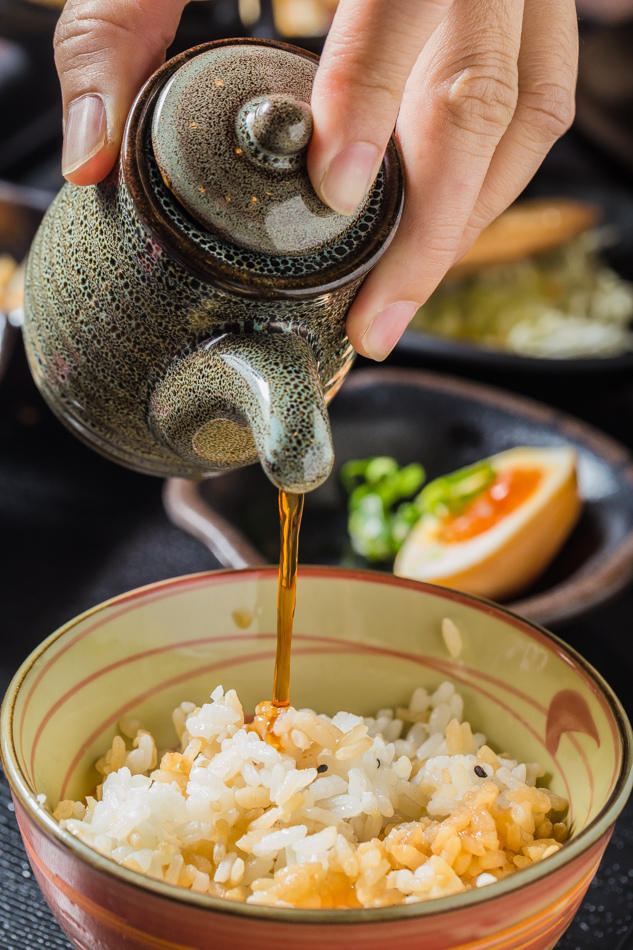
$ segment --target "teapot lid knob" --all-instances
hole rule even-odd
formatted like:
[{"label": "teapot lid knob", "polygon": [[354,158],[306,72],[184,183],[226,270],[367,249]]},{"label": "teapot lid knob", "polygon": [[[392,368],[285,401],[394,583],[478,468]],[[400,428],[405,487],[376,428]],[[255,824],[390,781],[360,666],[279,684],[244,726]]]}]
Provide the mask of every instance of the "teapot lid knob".
[{"label": "teapot lid knob", "polygon": [[163,181],[187,212],[208,230],[221,235],[235,245],[270,255],[291,257],[316,253],[345,239],[363,213],[367,199],[352,217],[338,214],[322,202],[312,187],[306,168],[306,152],[312,133],[312,114],[308,103],[317,64],[288,50],[262,45],[227,45],[195,55],[176,70],[164,86],[155,104],[152,122],[152,150]]},{"label": "teapot lid knob", "polygon": [[256,97],[245,104],[238,113],[237,126],[238,137],[253,160],[280,169],[289,169],[298,168],[303,159],[313,131],[313,124],[311,110],[308,104],[290,95],[272,94],[267,96]]}]

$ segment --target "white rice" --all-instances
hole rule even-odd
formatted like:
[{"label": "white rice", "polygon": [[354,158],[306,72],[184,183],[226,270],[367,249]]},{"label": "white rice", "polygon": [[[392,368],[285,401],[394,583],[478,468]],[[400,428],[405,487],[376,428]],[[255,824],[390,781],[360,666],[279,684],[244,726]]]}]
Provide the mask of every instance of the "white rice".
[{"label": "white rice", "polygon": [[136,721],[124,720],[109,752],[96,764],[106,780],[85,803],[61,801],[53,813],[63,828],[122,865],[157,879],[232,900],[286,907],[380,906],[415,902],[485,886],[560,849],[568,833],[562,818],[568,803],[548,790],[535,788],[543,769],[495,754],[463,718],[463,701],[450,682],[444,682],[431,694],[418,687],[407,708],[383,709],[367,720],[343,711],[331,718],[306,709],[281,712],[274,725],[276,748],[247,727],[236,691],[218,687],[202,708],[183,702],[173,714],[181,751],[162,754],[160,765],[153,737]]}]

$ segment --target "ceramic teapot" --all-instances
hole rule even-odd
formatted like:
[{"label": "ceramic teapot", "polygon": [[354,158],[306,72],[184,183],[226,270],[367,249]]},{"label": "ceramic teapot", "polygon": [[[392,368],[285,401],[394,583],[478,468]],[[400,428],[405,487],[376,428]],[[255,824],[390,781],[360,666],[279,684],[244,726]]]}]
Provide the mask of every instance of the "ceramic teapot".
[{"label": "ceramic teapot", "polygon": [[395,143],[390,143],[374,187],[353,217],[339,215],[320,202],[307,177],[305,153],[313,129],[309,104],[317,57],[274,41],[240,39],[204,44],[173,58],[148,80],[130,111],[119,164],[105,182],[88,188],[65,184],[45,216],[28,258],[25,301],[25,339],[32,375],[49,405],[80,438],[109,458],[141,472],[162,476],[205,477],[259,460],[273,484],[290,491],[309,491],[328,476],[334,457],[326,405],[339,388],[354,359],[345,331],[345,315],[363,277],[386,249],[402,212],[403,174]]}]

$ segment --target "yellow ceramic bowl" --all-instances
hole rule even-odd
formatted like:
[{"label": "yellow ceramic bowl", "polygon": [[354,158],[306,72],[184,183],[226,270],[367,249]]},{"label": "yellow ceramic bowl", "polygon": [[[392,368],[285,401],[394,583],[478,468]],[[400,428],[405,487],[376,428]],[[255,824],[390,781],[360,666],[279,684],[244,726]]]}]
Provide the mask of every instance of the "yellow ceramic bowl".
[{"label": "yellow ceramic bowl", "polygon": [[[619,702],[605,682],[582,658],[555,637],[497,607],[451,591],[383,575],[305,568],[300,571],[293,657],[292,702],[329,713],[344,709],[367,715],[381,707],[406,704],[416,685],[434,686],[450,677],[465,697],[467,718],[496,746],[525,761],[539,761],[546,767],[551,788],[569,799],[572,839],[556,854],[489,887],[426,903],[371,910],[298,911],[225,902],[143,877],[100,856],[61,829],[35,798],[42,792],[50,802],[83,796],[97,781],[92,763],[113,738],[117,720],[127,713],[140,717],[154,732],[160,745],[171,743],[170,710],[184,698],[201,704],[217,684],[236,688],[247,710],[270,693],[275,647],[275,569],[206,574],[180,578],[122,595],[72,621],[42,644],[23,665],[9,689],[2,709],[2,754],[26,848],[36,876],[64,931],[80,950],[280,950],[328,948],[332,950],[495,950],[551,948],[569,923],[595,871],[631,785],[632,732]],[[441,619],[452,618],[464,637],[459,658],[450,658],[441,634]]]}]

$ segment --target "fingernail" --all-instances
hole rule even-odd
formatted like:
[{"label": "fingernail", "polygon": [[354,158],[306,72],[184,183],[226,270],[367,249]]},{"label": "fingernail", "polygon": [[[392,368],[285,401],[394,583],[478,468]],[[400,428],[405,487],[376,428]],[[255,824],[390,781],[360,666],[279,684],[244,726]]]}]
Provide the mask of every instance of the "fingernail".
[{"label": "fingernail", "polygon": [[376,315],[362,337],[362,346],[369,357],[377,361],[382,361],[387,357],[398,341],[420,305],[412,301],[401,301],[390,305]]},{"label": "fingernail", "polygon": [[62,153],[62,173],[65,177],[83,165],[102,148],[106,141],[107,133],[107,125],[105,108],[100,96],[90,94],[81,97],[71,102],[67,110]]},{"label": "fingernail", "polygon": [[381,157],[377,148],[369,143],[358,142],[347,146],[334,157],[326,173],[321,186],[321,190],[326,203],[336,211],[345,215],[350,215],[356,210],[367,193],[377,173]]}]

